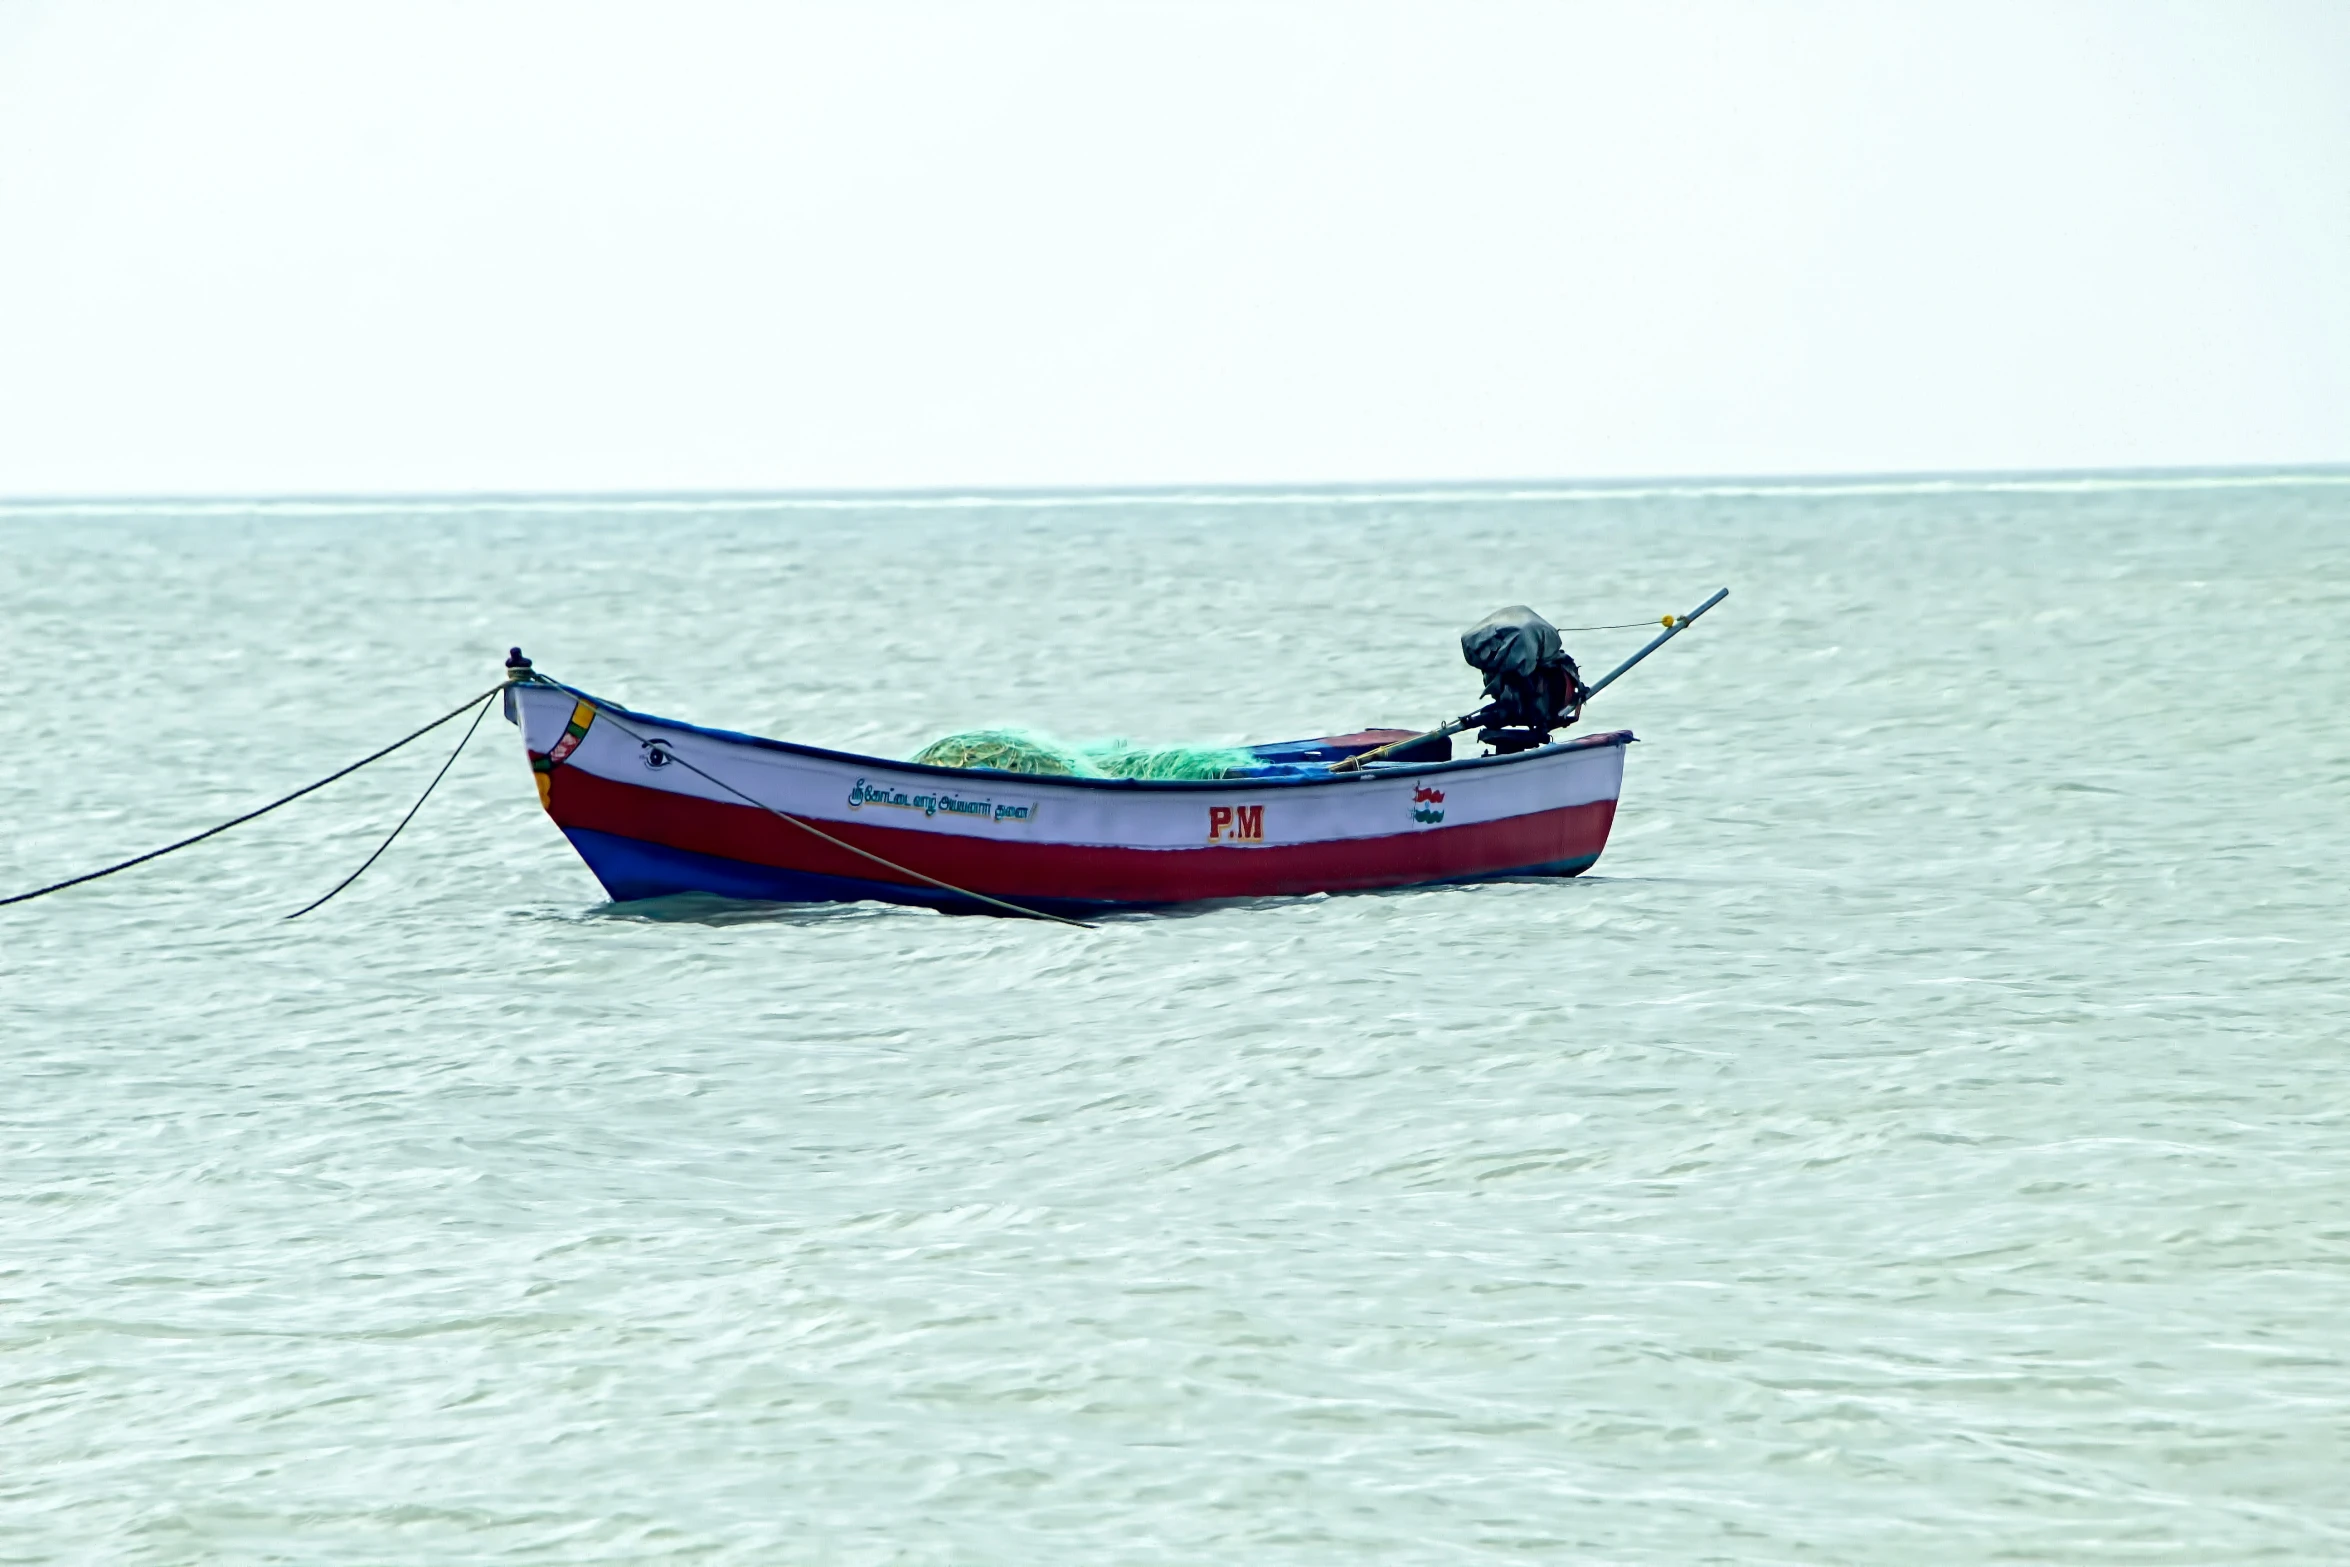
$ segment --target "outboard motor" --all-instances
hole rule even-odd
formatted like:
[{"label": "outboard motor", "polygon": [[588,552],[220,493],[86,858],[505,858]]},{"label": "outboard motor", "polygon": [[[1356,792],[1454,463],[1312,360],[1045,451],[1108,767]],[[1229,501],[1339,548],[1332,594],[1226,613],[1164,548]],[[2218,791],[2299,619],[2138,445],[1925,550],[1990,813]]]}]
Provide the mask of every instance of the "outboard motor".
[{"label": "outboard motor", "polygon": [[1461,635],[1464,660],[1482,672],[1489,705],[1473,717],[1485,725],[1478,738],[1502,755],[1548,744],[1553,730],[1573,724],[1587,692],[1556,628],[1528,607],[1517,605],[1499,610]]}]

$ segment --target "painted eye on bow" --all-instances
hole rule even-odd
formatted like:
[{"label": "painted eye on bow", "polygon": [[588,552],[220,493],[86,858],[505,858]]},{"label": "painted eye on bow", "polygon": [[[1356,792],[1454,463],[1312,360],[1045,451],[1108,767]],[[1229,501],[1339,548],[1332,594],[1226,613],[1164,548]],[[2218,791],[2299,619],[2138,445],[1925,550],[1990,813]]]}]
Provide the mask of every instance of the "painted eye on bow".
[{"label": "painted eye on bow", "polygon": [[675,758],[671,752],[666,741],[656,739],[643,742],[643,763],[649,769],[659,769],[670,765]]}]

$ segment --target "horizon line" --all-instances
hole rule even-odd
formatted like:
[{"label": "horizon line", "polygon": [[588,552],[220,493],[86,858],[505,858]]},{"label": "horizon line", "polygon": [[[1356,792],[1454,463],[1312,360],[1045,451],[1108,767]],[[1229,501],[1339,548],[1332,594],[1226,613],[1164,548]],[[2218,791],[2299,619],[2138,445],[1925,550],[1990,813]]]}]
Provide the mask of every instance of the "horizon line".
[{"label": "horizon line", "polygon": [[963,505],[1244,504],[1306,500],[1345,502],[1472,499],[1580,499],[1767,495],[2248,487],[2263,484],[2350,483],[2350,461],[2288,464],[1875,471],[1468,479],[1185,482],[1088,485],[947,485],[896,488],[652,489],[545,489],[74,493],[0,494],[0,512],[208,509],[266,510],[427,508],[512,509],[606,505],[625,507],[753,506],[777,509]]}]

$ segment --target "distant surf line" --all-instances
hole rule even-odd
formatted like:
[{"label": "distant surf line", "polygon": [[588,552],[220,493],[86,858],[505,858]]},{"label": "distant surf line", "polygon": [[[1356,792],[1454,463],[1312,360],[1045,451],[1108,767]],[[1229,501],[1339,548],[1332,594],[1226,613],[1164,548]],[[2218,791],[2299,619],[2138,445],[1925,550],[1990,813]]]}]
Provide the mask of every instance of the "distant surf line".
[{"label": "distant surf line", "polygon": [[272,516],[296,517],[610,513],[635,515],[723,512],[1018,510],[1069,510],[1112,507],[1181,509],[1418,504],[1581,503],[1624,500],[1994,494],[2080,494],[2350,486],[2350,471],[2284,471],[2273,472],[2019,475],[2011,476],[1820,479],[1814,478],[1662,481],[1591,481],[1571,484],[1477,483],[1384,487],[1186,487],[1088,490],[654,494],[642,492],[440,496],[75,499],[0,499],[0,517]]}]

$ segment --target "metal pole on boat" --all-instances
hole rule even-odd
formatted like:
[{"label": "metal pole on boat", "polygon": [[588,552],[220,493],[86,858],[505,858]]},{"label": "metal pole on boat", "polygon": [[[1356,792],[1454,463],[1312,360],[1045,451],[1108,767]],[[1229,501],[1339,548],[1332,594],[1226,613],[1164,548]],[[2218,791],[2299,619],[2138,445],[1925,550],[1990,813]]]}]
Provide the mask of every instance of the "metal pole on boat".
[{"label": "metal pole on boat", "polygon": [[1382,759],[1391,753],[1430,740],[1450,737],[1480,722],[1483,710],[1453,720],[1433,730],[1418,734],[1350,756],[1328,766],[1331,773],[1359,772],[1367,763]]},{"label": "metal pole on boat", "polygon": [[1602,690],[1685,629],[1698,618],[1728,596],[1727,587],[1720,589],[1687,615],[1668,620],[1666,629],[1649,643],[1599,680],[1587,688],[1584,698],[1585,702]]}]

